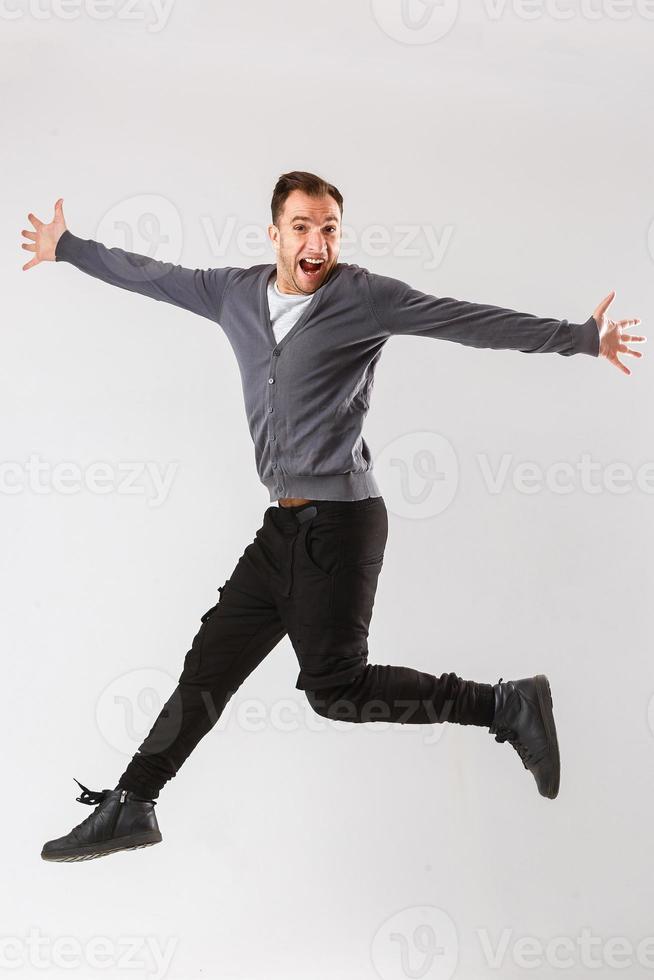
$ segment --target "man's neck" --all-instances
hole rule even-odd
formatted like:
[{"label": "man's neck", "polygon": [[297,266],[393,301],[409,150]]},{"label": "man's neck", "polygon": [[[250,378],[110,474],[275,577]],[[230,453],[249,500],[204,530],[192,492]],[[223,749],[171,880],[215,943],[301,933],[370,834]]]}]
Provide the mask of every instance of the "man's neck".
[{"label": "man's neck", "polygon": [[299,297],[308,298],[314,294],[312,293],[305,293],[286,291],[280,288],[279,281],[278,279],[275,279],[274,286],[279,293],[284,296],[294,296]]}]

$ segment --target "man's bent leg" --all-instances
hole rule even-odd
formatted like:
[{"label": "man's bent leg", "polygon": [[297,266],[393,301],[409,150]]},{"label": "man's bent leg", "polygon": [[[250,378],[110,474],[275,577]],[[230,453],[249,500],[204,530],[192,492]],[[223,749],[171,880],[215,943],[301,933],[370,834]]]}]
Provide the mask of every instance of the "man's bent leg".
[{"label": "man's bent leg", "polygon": [[410,667],[368,664],[367,639],[378,579],[382,566],[387,533],[386,509],[381,497],[350,504],[315,502],[314,515],[306,524],[297,541],[295,582],[285,614],[290,637],[301,668],[296,687],[305,691],[309,703],[319,713],[331,719],[356,722],[379,721],[420,724],[451,722],[488,728],[498,741],[509,741],[525,766],[534,775],[540,794],[553,799],[558,793],[560,769],[559,753],[548,678],[544,675],[493,685],[469,682],[452,673],[435,676]]},{"label": "man's bent leg", "polygon": [[316,515],[305,524],[298,538],[295,560],[295,582],[287,617],[290,636],[301,668],[296,687],[305,691],[314,709],[328,717],[357,721],[374,720],[426,724],[448,721],[460,724],[490,726],[494,712],[493,686],[464,680],[452,672],[435,676],[410,667],[368,664],[367,640],[378,580],[382,568],[388,529],[387,513],[382,497],[350,503],[316,502]]},{"label": "man's bent leg", "polygon": [[409,667],[401,666],[366,664],[360,674],[347,683],[306,690],[307,699],[317,713],[331,719],[356,722],[381,721],[405,724],[430,724],[447,722],[488,727],[492,724],[494,712],[494,694],[492,685],[463,680],[454,673],[443,673],[439,677]]}]

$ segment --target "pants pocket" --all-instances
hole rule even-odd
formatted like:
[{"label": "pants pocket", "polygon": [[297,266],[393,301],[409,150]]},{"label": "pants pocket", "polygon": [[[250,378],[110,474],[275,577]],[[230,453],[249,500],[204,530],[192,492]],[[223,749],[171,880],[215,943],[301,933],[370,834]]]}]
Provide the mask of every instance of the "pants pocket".
[{"label": "pants pocket", "polygon": [[300,529],[296,543],[296,558],[294,570],[294,592],[298,622],[307,625],[323,625],[329,622],[331,615],[334,576],[340,560],[340,541],[337,535],[314,526],[310,520]]},{"label": "pants pocket", "polygon": [[210,618],[217,608],[222,598],[222,592],[225,586],[218,587],[218,589],[220,596],[217,602],[201,616],[201,622],[203,623]]},{"label": "pants pocket", "polygon": [[218,605],[217,603],[209,609],[201,617],[201,622],[203,623],[207,621],[214,612]]},{"label": "pants pocket", "polygon": [[228,578],[223,586],[217,587],[220,594],[219,600],[200,617],[201,625],[192,642],[191,649],[187,652],[184,663],[184,671],[182,676],[187,674],[193,675],[199,671],[201,663],[203,648],[207,630],[207,622],[215,613],[222,599],[223,590],[229,581]]},{"label": "pants pocket", "polygon": [[383,555],[354,563],[344,564],[337,571],[333,580],[331,617],[334,626],[350,628],[367,637],[373,609],[378,580],[383,564]]}]

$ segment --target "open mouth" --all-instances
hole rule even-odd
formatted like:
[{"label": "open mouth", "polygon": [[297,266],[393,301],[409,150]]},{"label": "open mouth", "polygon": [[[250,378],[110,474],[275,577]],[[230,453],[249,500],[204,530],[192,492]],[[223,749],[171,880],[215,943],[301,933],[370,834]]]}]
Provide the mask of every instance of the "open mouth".
[{"label": "open mouth", "polygon": [[314,260],[306,258],[302,258],[300,261],[300,267],[303,273],[310,278],[316,278],[320,274],[324,267],[325,263],[325,259],[318,259]]}]

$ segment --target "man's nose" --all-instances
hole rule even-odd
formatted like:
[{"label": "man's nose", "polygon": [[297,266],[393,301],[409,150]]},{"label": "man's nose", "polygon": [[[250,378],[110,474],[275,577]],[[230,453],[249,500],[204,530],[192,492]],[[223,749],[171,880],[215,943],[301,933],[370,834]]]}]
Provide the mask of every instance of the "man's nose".
[{"label": "man's nose", "polygon": [[317,255],[322,255],[326,252],[325,243],[325,237],[321,231],[315,231],[309,234],[308,245],[309,251]]}]

